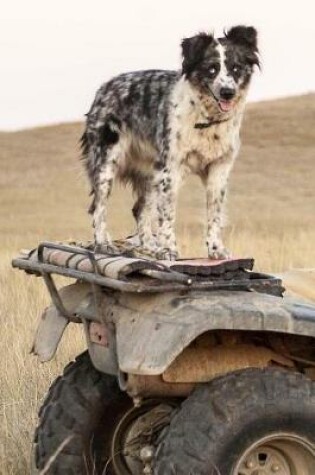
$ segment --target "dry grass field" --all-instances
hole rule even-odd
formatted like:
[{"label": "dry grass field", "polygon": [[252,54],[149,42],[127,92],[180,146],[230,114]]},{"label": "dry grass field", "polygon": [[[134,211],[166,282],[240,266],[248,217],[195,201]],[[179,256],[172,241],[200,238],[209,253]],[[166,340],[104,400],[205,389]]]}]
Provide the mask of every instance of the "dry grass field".
[{"label": "dry grass field", "polygon": [[[11,133],[0,133],[0,379],[0,475],[28,474],[30,446],[38,407],[49,385],[66,363],[85,347],[80,328],[70,328],[54,361],[41,366],[29,352],[38,317],[49,301],[41,280],[10,268],[10,262],[20,249],[33,247],[42,240],[88,239],[92,236],[90,222],[86,212],[88,204],[88,188],[79,159],[78,141],[82,128],[82,124],[66,124]],[[292,268],[315,267],[315,198],[314,194],[315,174],[315,94],[249,105],[242,134],[243,147],[232,176],[229,197],[229,224],[226,230],[226,240],[235,255],[256,256],[256,269],[277,272]],[[205,210],[204,195],[198,181],[193,179],[184,186],[180,198],[178,228],[180,247],[183,255],[205,255],[203,228]],[[114,236],[124,235],[134,229],[130,214],[131,195],[117,187],[112,202],[110,221]]]}]

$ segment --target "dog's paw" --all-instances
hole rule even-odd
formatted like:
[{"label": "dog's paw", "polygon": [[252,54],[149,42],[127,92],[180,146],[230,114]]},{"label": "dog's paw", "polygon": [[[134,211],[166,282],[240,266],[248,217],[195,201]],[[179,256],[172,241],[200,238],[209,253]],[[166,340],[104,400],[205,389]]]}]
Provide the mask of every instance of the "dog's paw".
[{"label": "dog's paw", "polygon": [[97,253],[109,255],[114,256],[119,255],[121,254],[121,250],[110,242],[106,242],[104,243],[95,243],[94,248],[94,252]]},{"label": "dog's paw", "polygon": [[178,253],[175,249],[163,248],[164,249],[159,249],[156,253],[156,258],[159,260],[164,260],[175,261],[178,257]]},{"label": "dog's paw", "polygon": [[225,246],[219,246],[213,245],[208,247],[208,256],[210,259],[217,260],[221,260],[230,259],[232,256],[229,250],[224,247]]},{"label": "dog's paw", "polygon": [[141,258],[143,258],[153,260],[157,259],[156,254],[157,256],[157,252],[156,249],[149,248],[144,246],[145,247],[137,246],[139,247],[135,247],[132,251],[132,257]]}]

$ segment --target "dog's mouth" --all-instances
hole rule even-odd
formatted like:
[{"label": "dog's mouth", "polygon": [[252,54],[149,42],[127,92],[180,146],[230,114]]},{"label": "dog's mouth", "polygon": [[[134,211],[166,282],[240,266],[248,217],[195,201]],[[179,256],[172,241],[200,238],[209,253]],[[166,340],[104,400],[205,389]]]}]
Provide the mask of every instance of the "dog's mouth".
[{"label": "dog's mouth", "polygon": [[218,97],[210,88],[210,92],[213,98],[217,104],[221,112],[226,113],[230,112],[234,107],[236,104],[236,97],[234,97],[230,99],[225,99]]},{"label": "dog's mouth", "polygon": [[226,100],[221,99],[217,100],[218,105],[221,111],[225,113],[231,111],[233,108],[235,104],[233,100]]}]

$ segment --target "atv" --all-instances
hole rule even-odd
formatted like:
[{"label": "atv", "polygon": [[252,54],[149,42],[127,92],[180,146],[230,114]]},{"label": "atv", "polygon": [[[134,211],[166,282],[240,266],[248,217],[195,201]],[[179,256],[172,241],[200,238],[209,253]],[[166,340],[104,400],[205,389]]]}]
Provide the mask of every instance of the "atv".
[{"label": "atv", "polygon": [[[43,312],[32,350],[43,363],[53,358],[65,328],[70,322],[83,325],[88,349],[68,365],[51,386],[39,412],[39,420],[34,439],[32,474],[177,475],[315,475],[315,305],[285,295],[281,279],[253,271],[254,259],[232,259],[221,261],[201,259],[158,261],[124,252],[116,256],[94,252],[90,245],[71,245],[43,242],[35,249],[13,260],[13,266],[43,277],[53,303]],[[55,284],[54,275],[66,276],[76,281],[59,289]]]}]

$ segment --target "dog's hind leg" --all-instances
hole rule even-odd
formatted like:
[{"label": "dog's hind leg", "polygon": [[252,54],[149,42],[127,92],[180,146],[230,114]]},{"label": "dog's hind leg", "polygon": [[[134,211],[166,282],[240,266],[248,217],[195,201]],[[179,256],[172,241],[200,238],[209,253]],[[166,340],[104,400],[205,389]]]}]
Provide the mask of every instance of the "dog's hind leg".
[{"label": "dog's hind leg", "polygon": [[112,187],[118,168],[119,150],[119,146],[115,146],[107,151],[106,160],[102,163],[95,186],[94,210],[93,215],[94,235],[96,248],[97,248],[105,252],[113,253],[114,249],[111,243],[111,239],[108,231],[107,218],[107,212],[108,202]]},{"label": "dog's hind leg", "polygon": [[154,234],[153,226],[156,221],[156,207],[155,190],[149,178],[143,188],[142,186],[140,193],[138,191],[138,198],[132,210],[137,223],[139,242],[144,252],[149,254],[155,257],[157,250],[156,238]]},{"label": "dog's hind leg", "polygon": [[105,252],[113,251],[107,225],[107,206],[113,183],[119,167],[120,160],[125,151],[124,142],[121,131],[121,122],[114,116],[110,114],[100,120],[99,116],[94,114],[88,113],[87,127],[82,139],[83,152],[83,156],[92,187],[92,191],[94,195],[92,204],[89,211],[93,215],[94,237],[96,248],[103,250]]},{"label": "dog's hind leg", "polygon": [[139,219],[139,218],[143,210],[143,209],[145,202],[145,197],[144,193],[138,196],[136,201],[132,209],[132,214],[137,224]]}]

